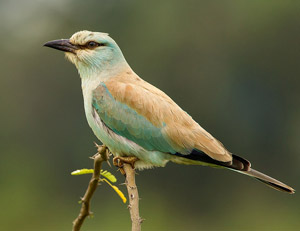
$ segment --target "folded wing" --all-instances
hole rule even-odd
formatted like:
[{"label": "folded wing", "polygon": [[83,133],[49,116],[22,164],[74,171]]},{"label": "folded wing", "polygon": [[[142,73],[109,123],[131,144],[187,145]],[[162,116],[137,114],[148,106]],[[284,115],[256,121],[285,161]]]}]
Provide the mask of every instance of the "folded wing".
[{"label": "folded wing", "polygon": [[163,92],[141,79],[133,73],[126,75],[121,75],[99,85],[93,92],[93,106],[98,113],[102,121],[112,130],[116,133],[134,142],[148,150],[155,150],[172,154],[179,153],[186,155],[190,154],[195,149],[200,150],[215,160],[227,162],[232,160],[231,154],[226,150],[222,144],[207,132],[198,124],[170,98]]}]

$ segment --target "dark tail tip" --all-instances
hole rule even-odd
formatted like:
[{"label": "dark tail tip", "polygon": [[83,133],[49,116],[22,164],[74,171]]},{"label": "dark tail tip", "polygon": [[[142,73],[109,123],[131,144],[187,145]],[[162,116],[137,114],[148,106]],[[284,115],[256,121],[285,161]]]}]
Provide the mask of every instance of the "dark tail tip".
[{"label": "dark tail tip", "polygon": [[296,191],[292,188],[288,186],[288,188],[286,187],[282,187],[284,186],[277,185],[271,182],[263,182],[265,183],[271,187],[283,192],[286,192],[290,194],[294,194],[295,192]]},{"label": "dark tail tip", "polygon": [[295,193],[295,189],[291,188],[291,187],[280,182],[281,183],[280,185],[273,182],[266,181],[258,178],[255,178],[258,180],[264,183],[268,186],[272,188],[282,192],[286,192],[290,194],[294,194]]},{"label": "dark tail tip", "polygon": [[272,188],[280,191],[289,193],[290,194],[294,194],[295,192],[295,190],[291,187],[277,180],[262,173],[253,169],[248,169],[250,170],[245,172],[243,171],[239,171],[242,173],[255,178],[260,181],[264,183]]}]

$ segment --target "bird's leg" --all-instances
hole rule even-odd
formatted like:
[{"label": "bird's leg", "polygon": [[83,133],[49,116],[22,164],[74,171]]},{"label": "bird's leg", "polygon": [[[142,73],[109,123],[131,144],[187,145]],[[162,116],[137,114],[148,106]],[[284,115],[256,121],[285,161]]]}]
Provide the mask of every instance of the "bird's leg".
[{"label": "bird's leg", "polygon": [[133,169],[134,167],[135,162],[139,159],[136,157],[125,157],[117,156],[113,158],[113,164],[118,167],[123,167],[123,163],[126,163],[131,165]]},{"label": "bird's leg", "polygon": [[119,168],[121,173],[124,175],[125,175],[125,173],[123,169],[123,163],[126,163],[131,165],[134,170],[134,166],[135,162],[139,159],[136,157],[123,157],[117,156],[113,158],[113,165],[118,167]]}]

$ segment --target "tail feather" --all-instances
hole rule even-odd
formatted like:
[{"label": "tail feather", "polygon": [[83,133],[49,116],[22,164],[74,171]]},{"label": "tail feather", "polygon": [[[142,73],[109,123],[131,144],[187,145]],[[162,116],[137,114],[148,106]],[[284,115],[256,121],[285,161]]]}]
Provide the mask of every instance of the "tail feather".
[{"label": "tail feather", "polygon": [[247,171],[237,171],[239,172],[246,175],[253,177],[258,180],[277,190],[284,192],[290,193],[291,194],[295,193],[295,190],[289,186],[269,176],[262,173],[251,168]]},{"label": "tail feather", "polygon": [[215,160],[211,158],[203,152],[198,150],[193,150],[190,155],[185,155],[178,153],[174,154],[180,158],[175,158],[173,161],[177,163],[184,164],[193,164],[206,165],[214,167],[221,167],[229,169],[246,175],[254,178],[279,191],[286,192],[292,194],[296,191],[289,186],[273,178],[251,168],[251,163],[247,160],[241,157],[232,154],[232,161],[228,162],[223,162]]}]

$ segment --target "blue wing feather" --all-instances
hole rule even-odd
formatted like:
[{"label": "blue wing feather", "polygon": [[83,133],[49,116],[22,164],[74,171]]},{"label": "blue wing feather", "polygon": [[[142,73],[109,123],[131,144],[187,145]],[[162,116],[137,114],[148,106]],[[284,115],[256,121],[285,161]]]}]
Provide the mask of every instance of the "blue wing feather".
[{"label": "blue wing feather", "polygon": [[177,153],[171,145],[167,137],[163,134],[162,130],[165,125],[164,123],[162,127],[157,127],[144,117],[128,106],[114,99],[104,83],[101,83],[96,89],[93,93],[93,97],[92,104],[101,119],[105,124],[108,127],[117,134],[122,136],[134,142],[142,147],[147,150],[152,151],[159,151],[169,153]]}]

